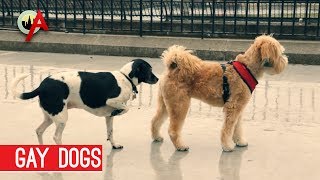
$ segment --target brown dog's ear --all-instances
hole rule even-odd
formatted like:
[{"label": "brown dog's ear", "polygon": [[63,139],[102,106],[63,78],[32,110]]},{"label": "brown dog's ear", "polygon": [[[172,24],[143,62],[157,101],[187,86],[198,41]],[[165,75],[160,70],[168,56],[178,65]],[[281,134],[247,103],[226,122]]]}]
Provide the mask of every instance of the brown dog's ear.
[{"label": "brown dog's ear", "polygon": [[278,53],[276,46],[273,43],[269,42],[263,42],[260,47],[261,59],[261,61],[263,61],[267,59],[271,61],[271,62],[275,60],[279,55],[279,51]]},{"label": "brown dog's ear", "polygon": [[271,67],[272,66],[275,73],[277,74],[283,71],[287,64],[288,64],[288,60],[286,56],[284,55],[282,55],[282,53],[284,50],[284,49],[280,44],[278,45],[271,42],[262,42],[264,43],[260,46],[261,56],[261,62],[265,63],[265,60],[268,60],[268,64],[269,62]]}]

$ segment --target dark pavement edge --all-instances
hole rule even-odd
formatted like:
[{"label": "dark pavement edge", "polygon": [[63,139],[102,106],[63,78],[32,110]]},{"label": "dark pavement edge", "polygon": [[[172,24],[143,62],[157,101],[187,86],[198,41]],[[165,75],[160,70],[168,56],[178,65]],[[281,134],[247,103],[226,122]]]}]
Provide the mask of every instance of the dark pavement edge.
[{"label": "dark pavement edge", "polygon": [[[115,56],[147,57],[154,58],[158,58],[165,49],[173,44],[185,45],[188,49],[193,49],[196,55],[205,60],[214,60],[225,61],[232,60],[238,54],[246,50],[253,40],[221,39],[208,39],[176,37],[160,37],[146,36],[142,37],[136,36],[121,35],[81,34],[55,32],[37,33],[32,40],[32,42],[24,42],[25,37],[26,36],[17,31],[10,31],[0,30],[0,50],[17,51],[46,52],[58,53],[81,54]],[[286,49],[286,54],[289,58],[289,63],[294,64],[320,65],[320,41],[298,41],[280,40]]]}]

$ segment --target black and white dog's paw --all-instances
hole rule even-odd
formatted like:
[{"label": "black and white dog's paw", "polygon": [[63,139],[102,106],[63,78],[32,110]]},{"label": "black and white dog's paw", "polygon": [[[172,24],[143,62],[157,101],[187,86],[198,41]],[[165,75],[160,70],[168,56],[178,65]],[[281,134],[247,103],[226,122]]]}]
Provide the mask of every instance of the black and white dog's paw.
[{"label": "black and white dog's paw", "polygon": [[120,115],[121,115],[121,113],[125,110],[123,109],[117,109],[113,111],[112,110],[111,117],[115,116]]},{"label": "black and white dog's paw", "polygon": [[116,144],[111,146],[113,147],[111,148],[116,149],[123,149],[123,146],[122,145],[118,145]]},{"label": "black and white dog's paw", "polygon": [[111,117],[116,116],[118,116],[126,113],[126,111],[127,113],[129,109],[127,108],[123,109],[117,109],[113,111],[112,110]]}]

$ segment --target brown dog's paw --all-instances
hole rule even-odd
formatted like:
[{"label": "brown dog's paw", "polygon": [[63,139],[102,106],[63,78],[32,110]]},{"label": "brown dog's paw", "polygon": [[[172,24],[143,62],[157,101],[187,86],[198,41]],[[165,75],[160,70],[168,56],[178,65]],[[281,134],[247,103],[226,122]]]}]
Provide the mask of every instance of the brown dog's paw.
[{"label": "brown dog's paw", "polygon": [[248,143],[246,139],[242,138],[233,138],[233,140],[237,147],[244,147],[248,146]]},{"label": "brown dog's paw", "polygon": [[224,152],[232,152],[233,151],[235,147],[235,143],[232,142],[231,144],[231,142],[226,145],[222,145],[222,148]]},{"label": "brown dog's paw", "polygon": [[248,146],[248,142],[243,140],[241,141],[236,142],[236,146],[241,147],[247,147]]},{"label": "brown dog's paw", "polygon": [[160,136],[158,137],[156,137],[152,140],[155,142],[163,142],[164,138]]}]

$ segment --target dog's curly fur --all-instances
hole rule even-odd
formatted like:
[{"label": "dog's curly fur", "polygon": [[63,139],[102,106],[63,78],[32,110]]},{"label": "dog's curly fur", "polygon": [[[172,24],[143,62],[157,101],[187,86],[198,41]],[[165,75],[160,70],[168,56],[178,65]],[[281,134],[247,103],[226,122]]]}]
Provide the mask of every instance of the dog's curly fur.
[{"label": "dog's curly fur", "polygon": [[[222,107],[225,114],[225,118],[221,133],[221,143],[224,151],[232,151],[235,145],[242,146],[247,146],[247,142],[242,135],[242,123],[241,119],[242,113],[251,96],[251,92],[245,83],[238,74],[232,65],[227,65],[225,75],[227,76],[231,94],[227,102],[225,104],[222,97],[223,93],[222,85],[223,81],[223,71],[219,63],[213,62],[203,61],[193,54],[191,50],[187,50],[182,46],[175,45],[168,48],[162,55],[162,59],[166,68],[160,81],[158,96],[158,106],[157,111],[152,121],[152,138],[156,141],[162,141],[163,139],[158,131],[168,115],[170,120],[169,131],[170,137],[177,150],[188,150],[188,146],[183,143],[181,136],[181,130],[189,108],[191,98],[195,98],[214,106]],[[264,72],[271,74],[277,74],[283,71],[288,63],[287,57],[283,54],[285,49],[277,40],[267,35],[263,35],[256,38],[254,42],[244,54],[239,54],[235,60],[245,64],[250,71],[257,79],[261,78]],[[272,67],[264,66],[267,61]]]}]

